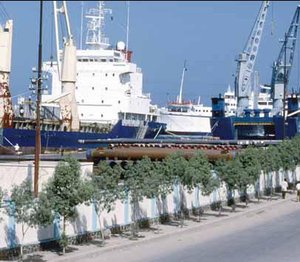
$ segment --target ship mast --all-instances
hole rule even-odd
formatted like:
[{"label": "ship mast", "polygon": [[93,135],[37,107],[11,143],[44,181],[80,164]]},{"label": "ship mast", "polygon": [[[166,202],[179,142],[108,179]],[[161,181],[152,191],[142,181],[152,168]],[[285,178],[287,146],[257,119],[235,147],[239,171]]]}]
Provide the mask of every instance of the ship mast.
[{"label": "ship mast", "polygon": [[[129,1],[126,1],[127,9],[127,17],[126,21],[127,19],[126,26],[126,50],[129,51],[129,25],[130,13],[129,15],[130,10]],[[126,58],[128,61],[128,52],[126,52]]]},{"label": "ship mast", "polygon": [[180,105],[182,102],[182,97],[183,85],[184,81],[185,71],[187,71],[186,66],[186,59],[184,62],[184,65],[182,73],[180,88],[179,95],[177,101]]},{"label": "ship mast", "polygon": [[104,6],[104,1],[99,1],[98,4],[98,8],[93,8],[89,10],[85,17],[88,19],[87,27],[86,44],[88,46],[92,49],[106,49],[109,45],[109,39],[104,35],[105,15],[107,13],[112,14],[112,10],[110,9],[105,9]]}]

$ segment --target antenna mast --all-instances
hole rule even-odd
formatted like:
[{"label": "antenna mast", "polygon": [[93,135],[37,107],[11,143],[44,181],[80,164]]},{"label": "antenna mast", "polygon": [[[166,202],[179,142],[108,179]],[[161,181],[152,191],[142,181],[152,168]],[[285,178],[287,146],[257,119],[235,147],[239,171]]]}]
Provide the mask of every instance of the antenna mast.
[{"label": "antenna mast", "polygon": [[80,50],[82,50],[83,34],[83,8],[84,4],[82,0],[81,3],[81,17],[80,32]]},{"label": "antenna mast", "polygon": [[178,100],[177,102],[180,103],[182,103],[182,95],[183,85],[184,81],[185,71],[187,71],[186,66],[186,59],[184,62],[184,66],[183,68],[181,80],[180,89]]},{"label": "antenna mast", "polygon": [[90,9],[85,17],[88,19],[87,30],[86,41],[86,45],[90,46],[93,49],[106,49],[109,45],[109,39],[104,35],[103,31],[105,23],[104,22],[106,13],[112,14],[112,10],[110,9],[105,9],[104,6],[104,1],[99,1],[98,4],[98,8],[94,8]]},{"label": "antenna mast", "polygon": [[129,50],[129,30],[130,14],[130,8],[129,3],[131,2],[127,1],[126,0],[127,8],[127,18],[126,33],[126,50]]}]

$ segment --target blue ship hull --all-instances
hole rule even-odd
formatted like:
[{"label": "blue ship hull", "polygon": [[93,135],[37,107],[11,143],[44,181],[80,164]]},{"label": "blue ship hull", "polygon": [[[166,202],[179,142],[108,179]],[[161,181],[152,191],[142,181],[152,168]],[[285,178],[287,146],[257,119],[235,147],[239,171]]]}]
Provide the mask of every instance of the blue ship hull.
[{"label": "blue ship hull", "polygon": [[[133,126],[128,126],[122,125],[122,121],[119,121],[112,129],[110,132],[106,133],[73,132],[63,131],[53,131],[41,130],[41,142],[42,150],[68,149],[89,148],[94,148],[98,146],[97,144],[83,144],[78,141],[82,140],[101,139],[124,138],[136,138],[138,133],[139,127]],[[2,148],[11,148],[17,144],[23,149],[35,147],[35,129],[31,130],[10,128],[2,128],[0,131],[0,144]],[[144,138],[154,138],[160,131],[165,129],[166,125],[161,123],[155,122],[149,122],[147,131]]]},{"label": "blue ship hull", "polygon": [[252,110],[245,108],[243,117],[231,116],[225,117],[225,107],[224,98],[220,97],[212,98],[212,112],[211,125],[213,136],[222,140],[281,140],[286,137],[291,138],[300,133],[300,113],[298,112],[300,103],[300,95],[292,95],[287,100],[289,117],[284,122],[283,116],[278,115],[274,116],[269,116],[270,110],[266,109],[262,110],[264,116],[260,116],[261,110],[256,109]]}]

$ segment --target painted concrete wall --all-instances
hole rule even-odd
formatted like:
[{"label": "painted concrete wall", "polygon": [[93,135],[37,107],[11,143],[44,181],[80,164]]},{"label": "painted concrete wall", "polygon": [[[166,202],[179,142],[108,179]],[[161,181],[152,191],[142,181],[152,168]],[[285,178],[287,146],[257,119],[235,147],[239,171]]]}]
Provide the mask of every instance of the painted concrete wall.
[{"label": "painted concrete wall", "polygon": [[[201,195],[201,189],[197,188],[190,192],[181,190],[180,186],[174,184],[173,192],[167,196],[166,201],[162,202],[155,199],[145,199],[139,203],[140,209],[140,216],[150,218],[157,217],[159,213],[173,213],[179,210],[181,201],[184,201],[186,207],[190,209],[193,207],[205,206],[221,200],[226,202],[227,196],[226,187],[224,185],[207,196]],[[126,225],[131,222],[132,210],[129,198],[123,204],[120,200],[115,203],[115,207],[110,213],[102,212],[100,219],[97,216],[93,204],[88,206],[84,205],[78,206],[79,217],[73,222],[67,224],[67,233],[69,236],[81,234],[87,231],[92,232],[98,231],[100,227],[105,228],[118,225]],[[0,163],[0,186],[4,189],[10,190],[13,184],[21,184],[26,178],[33,179],[33,164],[30,160],[24,162]],[[0,215],[3,219],[0,223],[0,248],[11,248],[20,243],[22,237],[20,225],[16,225],[13,215],[8,216],[2,212]],[[57,218],[52,225],[45,228],[30,228],[23,242],[25,244],[32,244],[48,240],[59,238],[61,230],[61,220]],[[280,186],[283,176],[288,177],[289,182],[293,181],[293,172],[280,172],[277,174],[271,174],[265,175],[262,173],[256,186],[262,191],[265,186],[270,186],[272,181],[273,188]],[[57,162],[41,162],[41,172],[39,188],[52,176]],[[92,172],[92,163],[81,163],[82,176],[86,176]],[[300,181],[300,166],[296,171],[296,180]],[[249,187],[248,193],[251,194],[255,192],[255,187]],[[235,192],[235,196],[238,197],[238,192]]]}]

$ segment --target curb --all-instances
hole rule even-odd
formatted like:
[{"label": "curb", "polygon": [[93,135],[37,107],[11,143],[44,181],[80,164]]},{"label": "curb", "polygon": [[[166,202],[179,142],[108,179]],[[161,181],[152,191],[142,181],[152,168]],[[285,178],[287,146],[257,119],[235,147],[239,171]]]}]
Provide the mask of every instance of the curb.
[{"label": "curb", "polygon": [[119,250],[128,247],[149,242],[158,239],[162,239],[167,238],[175,234],[177,235],[186,233],[192,231],[198,230],[203,227],[219,223],[238,217],[244,216],[250,213],[254,213],[260,211],[265,210],[266,207],[271,207],[275,205],[279,205],[291,200],[294,198],[294,194],[290,192],[286,199],[282,199],[268,200],[264,203],[262,203],[263,205],[259,207],[255,207],[251,209],[244,210],[240,212],[231,213],[231,215],[226,217],[220,217],[220,219],[204,222],[190,226],[185,228],[181,228],[175,233],[173,231],[162,234],[157,234],[152,237],[142,238],[135,242],[121,243],[114,246],[102,247],[96,250],[83,251],[77,254],[71,255],[68,257],[63,257],[55,259],[52,258],[52,261],[60,262],[61,261],[68,261],[76,259],[77,260],[83,258],[90,257],[94,257],[100,254],[111,251],[115,250]]}]

